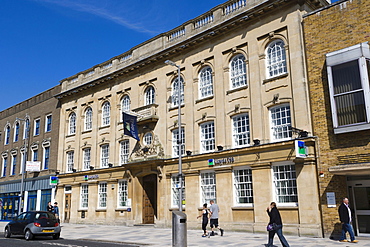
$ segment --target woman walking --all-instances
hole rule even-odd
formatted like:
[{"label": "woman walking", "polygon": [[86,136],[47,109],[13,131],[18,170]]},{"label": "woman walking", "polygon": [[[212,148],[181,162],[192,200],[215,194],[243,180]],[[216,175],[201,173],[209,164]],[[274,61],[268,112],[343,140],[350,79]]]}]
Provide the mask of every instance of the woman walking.
[{"label": "woman walking", "polygon": [[289,245],[287,241],[283,235],[282,230],[283,225],[282,222],[280,214],[276,206],[276,204],[275,202],[271,202],[270,206],[267,208],[267,212],[270,218],[269,225],[274,225],[274,229],[270,231],[269,232],[269,240],[267,246],[268,247],[272,247],[273,245],[273,241],[275,234],[275,232],[278,236],[283,247],[289,247]]},{"label": "woman walking", "polygon": [[202,229],[204,232],[202,236],[202,237],[206,237],[207,235],[207,231],[206,229],[208,222],[209,215],[210,213],[207,208],[207,203],[205,203],[204,205],[203,203],[203,208],[202,212],[198,217],[197,215],[197,219],[201,217],[202,217]]}]

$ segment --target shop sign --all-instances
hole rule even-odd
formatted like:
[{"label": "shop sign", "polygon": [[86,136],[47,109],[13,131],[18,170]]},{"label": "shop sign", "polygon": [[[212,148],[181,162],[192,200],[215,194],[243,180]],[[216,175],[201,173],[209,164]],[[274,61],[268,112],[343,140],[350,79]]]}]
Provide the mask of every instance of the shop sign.
[{"label": "shop sign", "polygon": [[27,161],[26,164],[26,171],[28,171],[35,172],[40,171],[40,167],[41,163],[40,161]]},{"label": "shop sign", "polygon": [[230,164],[235,162],[235,161],[234,157],[225,157],[227,158],[213,159],[209,159],[208,161],[208,165],[210,166],[219,165]]},{"label": "shop sign", "polygon": [[85,175],[84,178],[85,182],[86,181],[94,179],[99,179],[99,175],[97,174],[95,175]]},{"label": "shop sign", "polygon": [[295,145],[296,157],[299,158],[306,158],[308,155],[308,148],[306,146],[304,141],[295,140],[297,141],[295,141]]}]

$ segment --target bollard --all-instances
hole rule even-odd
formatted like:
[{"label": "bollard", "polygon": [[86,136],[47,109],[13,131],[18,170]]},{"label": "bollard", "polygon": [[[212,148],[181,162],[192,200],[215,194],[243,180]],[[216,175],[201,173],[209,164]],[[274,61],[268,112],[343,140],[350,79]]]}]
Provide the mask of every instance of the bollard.
[{"label": "bollard", "polygon": [[187,217],[185,213],[178,211],[173,211],[172,214],[172,246],[175,247],[187,247],[187,225],[186,220],[187,222]]}]

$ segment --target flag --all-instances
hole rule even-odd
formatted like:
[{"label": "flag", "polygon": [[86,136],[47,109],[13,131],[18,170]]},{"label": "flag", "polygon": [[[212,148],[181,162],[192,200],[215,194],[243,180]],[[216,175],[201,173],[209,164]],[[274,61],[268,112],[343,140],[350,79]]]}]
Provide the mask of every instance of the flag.
[{"label": "flag", "polygon": [[124,134],[130,136],[139,141],[140,141],[140,139],[138,135],[137,121],[137,117],[135,116],[133,116],[123,112],[123,118]]}]

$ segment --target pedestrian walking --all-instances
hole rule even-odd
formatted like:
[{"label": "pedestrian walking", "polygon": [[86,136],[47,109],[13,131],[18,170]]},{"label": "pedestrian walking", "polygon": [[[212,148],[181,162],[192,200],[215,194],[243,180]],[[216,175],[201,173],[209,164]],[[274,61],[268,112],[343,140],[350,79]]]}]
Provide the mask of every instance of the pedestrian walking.
[{"label": "pedestrian walking", "polygon": [[215,204],[214,200],[211,200],[210,203],[211,204],[210,209],[210,215],[211,213],[210,220],[210,226],[212,231],[210,235],[210,236],[214,236],[214,228],[218,228],[220,231],[222,237],[224,233],[224,231],[219,225],[219,220],[218,222],[219,214],[219,208],[217,204]]},{"label": "pedestrian walking", "polygon": [[49,212],[53,212],[54,207],[52,205],[50,201],[49,200],[47,207],[47,211]]},{"label": "pedestrian walking", "polygon": [[341,223],[342,223],[342,231],[341,236],[339,241],[342,242],[348,242],[347,238],[346,237],[346,232],[348,232],[350,236],[350,242],[355,243],[359,242],[357,241],[359,240],[355,240],[355,238],[353,230],[351,223],[352,223],[352,215],[353,215],[350,207],[349,206],[349,202],[348,198],[343,198],[342,203],[339,207],[338,210],[339,215]]},{"label": "pedestrian walking", "polygon": [[56,202],[54,202],[53,212],[58,221],[59,222],[60,222],[59,217],[59,212],[58,203]]},{"label": "pedestrian walking", "polygon": [[203,208],[202,212],[198,217],[197,215],[197,219],[201,217],[202,217],[202,229],[204,233],[203,233],[202,237],[206,237],[207,236],[207,232],[206,228],[208,224],[210,212],[209,211],[207,208],[207,203],[205,203],[204,205],[203,203]]},{"label": "pedestrian walking", "polygon": [[269,233],[269,237],[267,247],[272,247],[273,245],[273,241],[275,234],[275,232],[278,236],[283,247],[289,247],[289,245],[283,234],[282,230],[283,226],[280,213],[276,206],[276,202],[271,202],[270,206],[268,207],[267,208],[267,212],[270,218],[268,227]]}]

